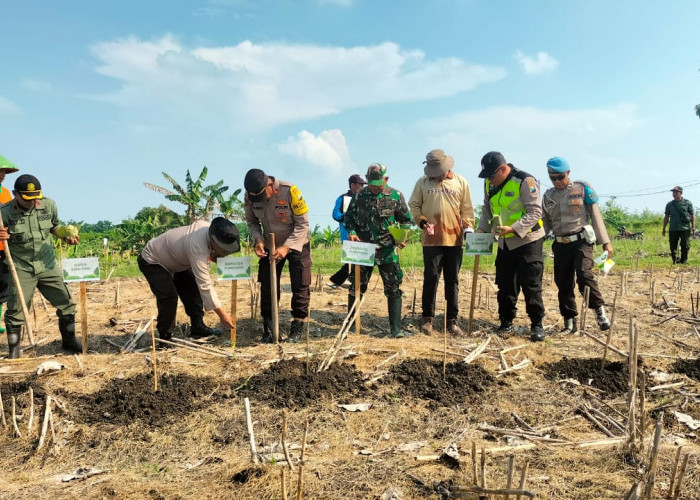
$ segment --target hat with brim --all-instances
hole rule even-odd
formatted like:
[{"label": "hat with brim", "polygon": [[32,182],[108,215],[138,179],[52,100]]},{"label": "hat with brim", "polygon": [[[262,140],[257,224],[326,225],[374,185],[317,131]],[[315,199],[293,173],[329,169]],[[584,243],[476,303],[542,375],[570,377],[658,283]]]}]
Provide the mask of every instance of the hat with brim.
[{"label": "hat with brim", "polygon": [[230,253],[238,252],[240,249],[240,236],[237,227],[230,221],[222,217],[216,217],[211,223],[209,229],[209,235],[215,244],[224,251]]},{"label": "hat with brim", "polygon": [[454,165],[454,159],[450,156],[446,155],[442,149],[433,149],[426,156],[426,161],[424,161],[425,166],[424,169],[424,174],[429,177],[440,177],[452,169]]},{"label": "hat with brim", "polygon": [[41,186],[39,181],[35,176],[27,174],[20,175],[15,181],[14,190],[25,200],[43,199],[43,195],[41,191]]},{"label": "hat with brim", "polygon": [[380,163],[375,163],[369,166],[366,174],[367,184],[375,186],[381,186],[384,184],[386,175],[386,166]]},{"label": "hat with brim", "polygon": [[679,186],[674,186],[670,191],[674,192],[675,191],[682,193],[683,193],[683,188]]},{"label": "hat with brim", "polygon": [[4,156],[0,155],[0,171],[4,171],[6,174],[18,172],[16,171],[20,170],[6,158]]},{"label": "hat with brim", "polygon": [[252,201],[263,201],[266,197],[266,188],[268,184],[269,178],[261,169],[250,169],[246,174],[244,181],[244,185],[248,199]]},{"label": "hat with brim", "polygon": [[482,157],[481,162],[481,171],[478,176],[480,178],[486,178],[488,179],[494,176],[495,173],[498,168],[506,163],[504,156],[499,152],[492,151],[487,153]]}]

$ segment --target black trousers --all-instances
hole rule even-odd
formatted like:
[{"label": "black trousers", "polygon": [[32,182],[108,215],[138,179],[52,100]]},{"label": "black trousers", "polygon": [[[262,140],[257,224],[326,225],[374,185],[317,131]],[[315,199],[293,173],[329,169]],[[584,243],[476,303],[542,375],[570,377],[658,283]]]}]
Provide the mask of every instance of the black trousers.
[{"label": "black trousers", "polygon": [[540,323],[545,315],[545,311],[542,299],[543,250],[543,238],[540,239],[512,250],[498,248],[496,260],[496,283],[498,287],[497,297],[499,306],[499,315],[501,320],[511,320],[515,318],[517,309],[516,304],[521,289],[525,297],[526,311],[532,323]]},{"label": "black trousers", "polygon": [[[308,310],[310,302],[310,286],[312,277],[311,268],[310,243],[303,245],[302,252],[290,249],[285,259],[276,261],[277,286],[276,295],[278,303],[281,292],[280,285],[280,277],[285,264],[288,260],[292,294],[291,306],[292,317],[296,319],[305,319],[308,315]],[[258,280],[261,284],[261,290],[260,301],[262,318],[270,318],[272,314],[272,308],[270,284],[270,263],[269,256],[259,259]],[[270,249],[266,249],[268,256]]]},{"label": "black trousers", "polygon": [[588,308],[596,309],[605,303],[592,271],[593,265],[593,246],[588,244],[583,239],[572,243],[562,243],[554,242],[552,248],[554,255],[554,274],[555,282],[558,288],[558,299],[560,312],[563,317],[568,319],[577,316],[577,310],[575,296],[575,278],[580,293],[583,295],[585,287],[589,287],[589,295]]},{"label": "black trousers", "polygon": [[337,286],[342,285],[348,278],[350,274],[350,264],[342,264],[341,268],[334,274],[330,277],[330,281]]},{"label": "black trousers", "polygon": [[431,318],[435,317],[435,307],[436,293],[441,272],[444,278],[445,298],[447,302],[447,319],[457,319],[459,312],[459,272],[462,264],[463,248],[452,246],[423,246],[424,280],[422,294],[422,316]]},{"label": "black trousers", "polygon": [[[671,255],[673,263],[678,263],[683,264],[687,263],[687,258],[690,247],[690,230],[684,230],[682,231],[669,231],[669,239]],[[676,255],[679,239],[680,241],[680,259],[677,260]]]},{"label": "black trousers", "polygon": [[9,285],[11,279],[9,269],[5,262],[6,256],[4,250],[0,250],[0,306],[8,301]]},{"label": "black trousers", "polygon": [[148,282],[151,289],[157,300],[157,306],[158,312],[156,328],[160,334],[166,334],[175,325],[177,309],[178,296],[182,302],[186,313],[191,319],[204,317],[203,302],[194,275],[190,269],[172,274],[160,265],[147,263],[139,254],[137,261],[139,268]]}]

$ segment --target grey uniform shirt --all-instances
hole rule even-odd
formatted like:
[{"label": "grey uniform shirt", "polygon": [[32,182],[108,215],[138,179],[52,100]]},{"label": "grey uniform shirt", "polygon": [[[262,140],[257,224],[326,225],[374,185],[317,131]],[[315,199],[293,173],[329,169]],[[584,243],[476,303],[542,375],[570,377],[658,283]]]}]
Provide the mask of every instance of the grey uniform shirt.
[{"label": "grey uniform shirt", "polygon": [[544,229],[547,233],[551,230],[555,236],[566,236],[579,233],[585,225],[592,224],[596,237],[596,243],[603,245],[610,242],[609,238],[597,200],[597,196],[590,185],[582,181],[570,181],[566,188],[559,190],[551,188],[545,192],[542,200]]},{"label": "grey uniform shirt", "polygon": [[255,242],[263,241],[266,248],[271,248],[271,233],[275,233],[275,247],[284,245],[293,250],[301,251],[304,245],[310,241],[308,213],[308,208],[300,191],[296,186],[288,182],[271,177],[273,181],[273,193],[269,199],[260,201],[252,201],[245,197],[245,216],[251,239]]}]

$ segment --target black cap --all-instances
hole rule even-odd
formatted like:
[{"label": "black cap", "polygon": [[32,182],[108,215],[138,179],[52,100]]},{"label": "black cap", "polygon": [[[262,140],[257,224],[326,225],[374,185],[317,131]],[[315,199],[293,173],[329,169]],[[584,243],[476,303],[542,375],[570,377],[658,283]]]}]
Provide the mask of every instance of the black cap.
[{"label": "black cap", "polygon": [[230,221],[222,217],[217,217],[211,221],[209,228],[209,235],[220,248],[231,253],[238,252],[240,249],[240,239],[237,227]]},{"label": "black cap", "polygon": [[358,174],[354,174],[349,177],[348,183],[349,181],[349,185],[354,184],[359,184],[364,185],[367,183],[366,182],[362,176]]},{"label": "black cap", "polygon": [[252,201],[260,201],[266,198],[264,191],[268,183],[268,177],[261,169],[250,169],[246,174],[244,181],[244,187],[246,191],[248,199]]},{"label": "black cap", "polygon": [[480,178],[491,178],[499,167],[504,164],[506,164],[506,161],[503,155],[499,152],[492,151],[487,153],[482,157],[481,162],[481,171],[478,176]]},{"label": "black cap", "polygon": [[35,176],[28,174],[22,174],[16,180],[14,186],[14,190],[18,192],[23,199],[27,200],[40,199],[44,197],[41,191],[41,186],[39,181]]}]

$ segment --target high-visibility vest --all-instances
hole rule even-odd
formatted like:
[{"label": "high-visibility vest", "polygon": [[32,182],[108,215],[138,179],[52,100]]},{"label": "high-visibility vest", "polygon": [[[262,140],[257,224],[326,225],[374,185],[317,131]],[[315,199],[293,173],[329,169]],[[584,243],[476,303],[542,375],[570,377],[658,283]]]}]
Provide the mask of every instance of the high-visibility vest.
[{"label": "high-visibility vest", "polygon": [[[521,219],[526,212],[525,208],[520,198],[520,191],[521,185],[524,179],[531,176],[524,172],[513,168],[513,172],[510,176],[497,192],[489,196],[489,202],[493,218],[500,217],[501,225],[507,226],[511,226],[516,222]],[[540,219],[531,230],[535,230],[544,225]],[[486,192],[489,193],[490,187],[490,180],[486,179]],[[515,233],[510,233],[502,236],[506,238],[515,236]]]}]

